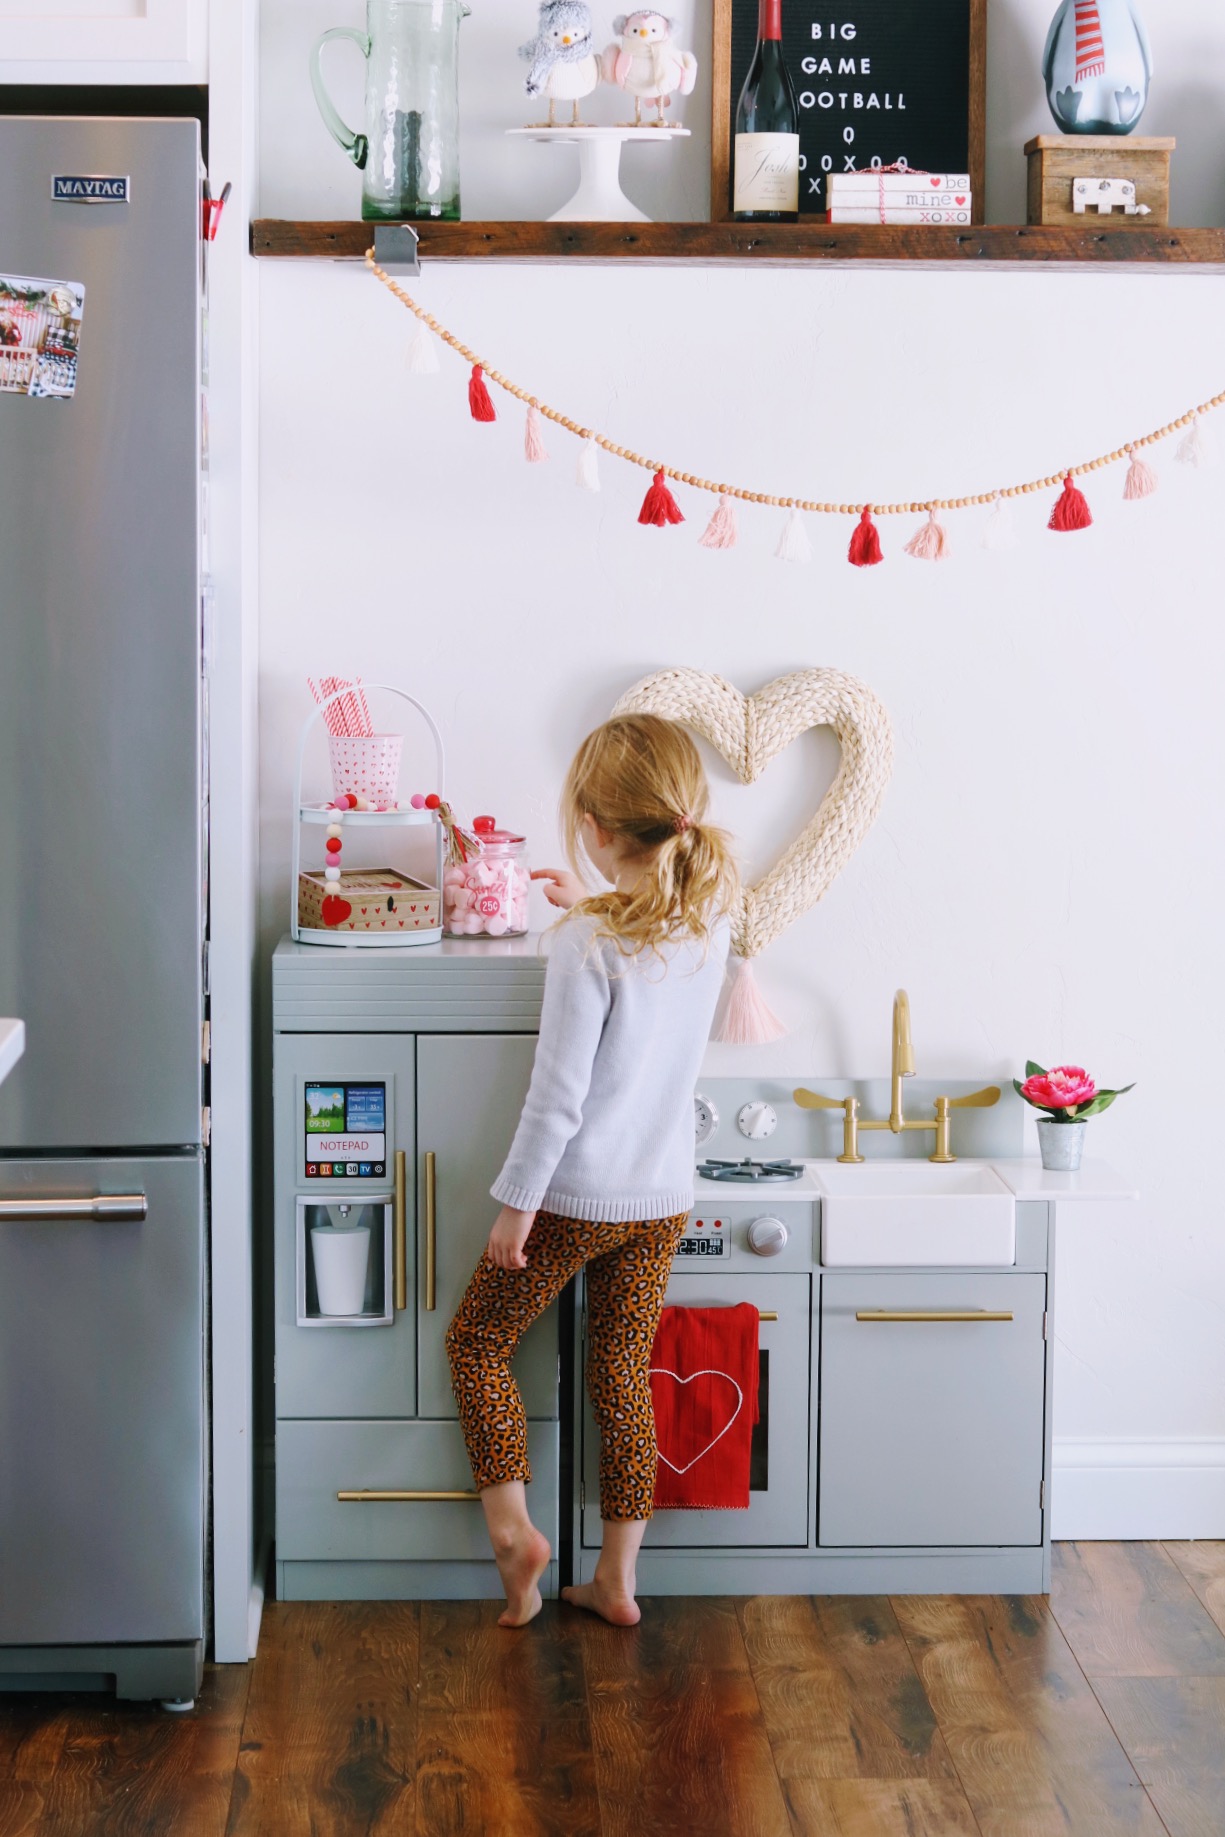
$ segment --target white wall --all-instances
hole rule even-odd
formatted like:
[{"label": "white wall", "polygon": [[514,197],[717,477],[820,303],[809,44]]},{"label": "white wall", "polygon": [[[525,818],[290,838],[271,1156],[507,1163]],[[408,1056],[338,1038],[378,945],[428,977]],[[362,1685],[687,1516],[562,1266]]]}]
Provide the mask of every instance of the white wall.
[{"label": "white wall", "polygon": [[[1003,558],[979,550],[980,512],[950,518],[955,558],[936,568],[899,553],[917,519],[889,520],[887,565],[861,574],[844,563],[848,524],[814,526],[815,563],[791,568],[772,560],[780,513],[746,511],[738,550],[711,555],[695,545],[710,504],[682,490],[687,525],[664,533],[635,525],[646,477],[607,459],[600,497],[573,487],[574,442],[550,429],[551,464],[527,468],[516,406],[492,429],[469,420],[460,364],[424,381],[405,373],[408,315],[360,269],[271,263],[261,267],[262,919],[269,949],[286,915],[291,761],[310,671],[351,669],[405,683],[445,726],[455,801],[527,827],[537,862],[556,854],[552,807],[572,746],[637,676],[675,662],[719,671],[748,691],[787,669],[823,663],[863,676],[891,709],[897,736],[896,773],[881,822],[829,897],[762,959],[761,984],[794,1024],[788,1040],[752,1055],[714,1048],[709,1068],[835,1077],[883,1070],[893,987],[909,987],[922,1073],[1006,1078],[1027,1057],[1082,1060],[1106,1082],[1140,1081],[1134,1094],[1093,1124],[1093,1148],[1138,1179],[1141,1204],[1066,1210],[1061,1221],[1057,1432],[1073,1469],[1057,1502],[1057,1534],[1225,1534],[1225,1271],[1211,1125],[1225,1008],[1217,968],[1222,765],[1219,535],[1225,472],[1191,472],[1160,451],[1161,494],[1125,506],[1120,468],[1089,481],[1095,528],[1069,537],[1045,532],[1050,494],[1022,505],[1023,548]],[[687,468],[770,490],[857,501],[987,490],[1113,447],[1220,389],[1221,279],[1175,275],[426,267],[419,297],[490,360],[570,415]],[[289,8],[266,1],[263,210],[353,214],[355,187],[295,91],[302,146],[276,138],[301,46],[290,60]],[[812,737],[746,791],[716,772],[717,806],[759,866],[801,822],[831,775],[830,747]],[[1158,42],[1201,25],[1190,1],[1166,9]],[[1043,122],[998,103],[1010,145]],[[303,39],[336,14],[313,3],[295,8]],[[1025,32],[1039,43],[1046,8],[1033,8]],[[1198,204],[1209,217],[1223,202],[1205,183]]]}]

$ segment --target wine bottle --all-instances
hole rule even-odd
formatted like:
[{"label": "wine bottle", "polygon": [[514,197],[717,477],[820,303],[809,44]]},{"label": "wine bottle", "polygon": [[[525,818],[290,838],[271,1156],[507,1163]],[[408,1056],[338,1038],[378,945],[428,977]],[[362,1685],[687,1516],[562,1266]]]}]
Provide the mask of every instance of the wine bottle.
[{"label": "wine bottle", "polygon": [[733,211],[738,218],[756,221],[785,221],[797,218],[799,201],[799,157],[798,106],[793,82],[784,62],[782,46],[782,0],[759,0],[758,41],[738,103],[735,123]]}]

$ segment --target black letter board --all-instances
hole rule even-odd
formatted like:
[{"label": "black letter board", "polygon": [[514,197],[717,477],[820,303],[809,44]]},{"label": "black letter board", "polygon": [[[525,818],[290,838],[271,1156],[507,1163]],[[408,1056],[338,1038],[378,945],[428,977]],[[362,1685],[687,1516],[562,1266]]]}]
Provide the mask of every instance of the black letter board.
[{"label": "black letter board", "polygon": [[[900,162],[934,173],[969,173],[975,222],[984,220],[985,0],[845,0],[782,0],[784,52],[800,104],[801,168],[800,215],[824,214],[826,174]],[[712,218],[725,221],[730,215],[731,158],[736,106],[757,40],[758,0],[715,0],[713,77]]]}]

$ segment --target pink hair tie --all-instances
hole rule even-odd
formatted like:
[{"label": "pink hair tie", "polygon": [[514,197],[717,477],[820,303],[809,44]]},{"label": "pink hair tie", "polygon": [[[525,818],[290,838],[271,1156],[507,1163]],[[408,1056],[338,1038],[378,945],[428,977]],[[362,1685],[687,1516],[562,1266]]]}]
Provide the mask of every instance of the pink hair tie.
[{"label": "pink hair tie", "polygon": [[680,834],[685,832],[691,828],[694,820],[691,814],[686,813],[676,817],[674,826],[677,833]]}]

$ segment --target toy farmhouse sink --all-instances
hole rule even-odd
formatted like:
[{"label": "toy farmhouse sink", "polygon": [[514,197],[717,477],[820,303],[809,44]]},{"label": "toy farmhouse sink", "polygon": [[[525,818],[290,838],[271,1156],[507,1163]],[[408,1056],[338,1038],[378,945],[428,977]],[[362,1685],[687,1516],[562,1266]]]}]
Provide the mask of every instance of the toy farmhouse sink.
[{"label": "toy farmhouse sink", "polygon": [[822,1261],[826,1266],[1011,1266],[1015,1259],[1015,1197],[989,1164],[968,1162],[941,1166],[917,1159],[913,1161],[855,1165],[821,1162],[812,1164],[813,1177],[821,1192]]}]

